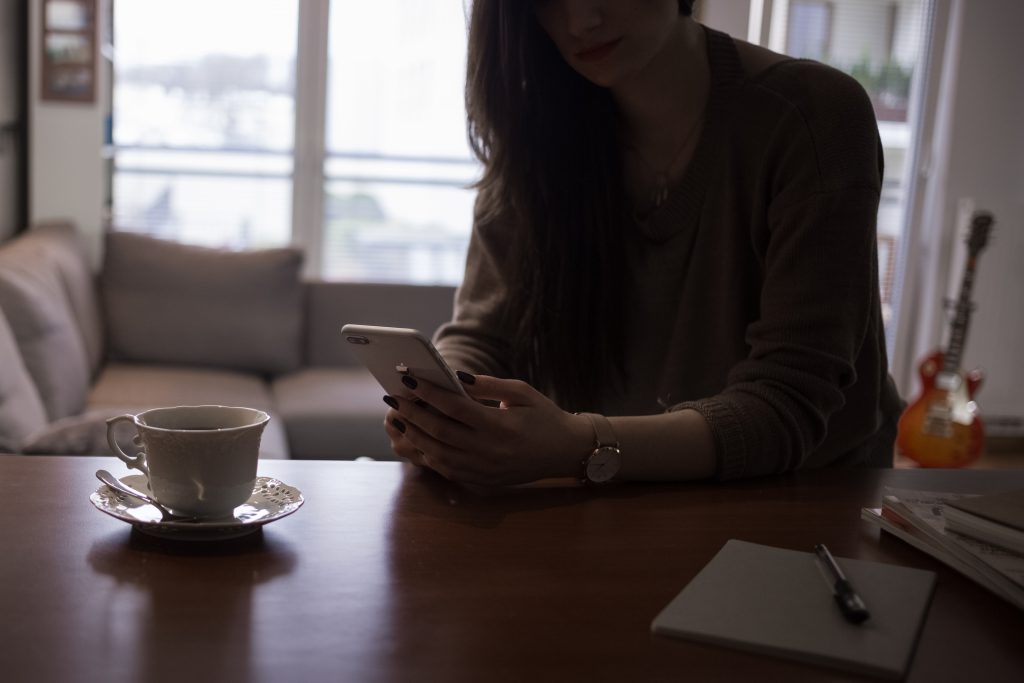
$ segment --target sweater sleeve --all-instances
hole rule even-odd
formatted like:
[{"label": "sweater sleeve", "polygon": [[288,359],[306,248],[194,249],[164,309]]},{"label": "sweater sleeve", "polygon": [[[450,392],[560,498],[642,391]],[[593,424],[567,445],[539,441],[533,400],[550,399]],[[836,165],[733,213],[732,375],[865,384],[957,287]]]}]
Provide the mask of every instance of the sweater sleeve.
[{"label": "sweater sleeve", "polygon": [[502,264],[508,251],[508,240],[512,239],[511,227],[506,221],[483,218],[480,210],[482,199],[478,197],[476,215],[467,253],[466,267],[463,281],[457,290],[453,320],[437,329],[434,341],[440,353],[453,368],[501,377],[509,377],[509,332],[503,328],[504,308],[507,304],[508,284]]},{"label": "sweater sleeve", "polygon": [[752,229],[752,241],[763,269],[758,318],[746,327],[749,354],[730,369],[725,388],[715,396],[676,405],[672,409],[695,409],[705,417],[715,437],[719,460],[718,477],[724,479],[764,475],[799,468],[827,437],[830,417],[844,407],[846,392],[857,379],[855,367],[878,303],[877,262],[875,231],[881,183],[881,153],[874,113],[865,92],[852,78],[821,65],[801,63],[795,67],[798,86],[782,85],[792,105],[788,116],[779,121],[762,162],[768,197],[767,219]]}]

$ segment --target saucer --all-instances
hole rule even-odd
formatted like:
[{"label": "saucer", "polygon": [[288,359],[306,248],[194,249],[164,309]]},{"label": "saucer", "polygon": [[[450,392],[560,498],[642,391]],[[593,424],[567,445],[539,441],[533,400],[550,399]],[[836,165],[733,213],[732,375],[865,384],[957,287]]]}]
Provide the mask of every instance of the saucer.
[{"label": "saucer", "polygon": [[[164,521],[160,510],[154,506],[123,494],[102,483],[89,499],[100,511],[131,524],[142,533],[178,540],[223,540],[244,536],[257,530],[263,525],[288,516],[304,504],[304,498],[299,490],[274,478],[261,476],[256,478],[252,494],[246,502],[234,509],[232,517],[197,521],[182,520]],[[147,490],[146,478],[142,475],[129,475],[119,479],[124,483],[140,491]]]}]

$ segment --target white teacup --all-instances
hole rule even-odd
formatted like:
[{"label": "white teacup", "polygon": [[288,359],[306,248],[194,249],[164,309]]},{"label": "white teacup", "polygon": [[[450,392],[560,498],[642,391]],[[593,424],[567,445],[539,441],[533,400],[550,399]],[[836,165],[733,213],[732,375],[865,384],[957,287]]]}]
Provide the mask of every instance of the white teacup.
[{"label": "white teacup", "polygon": [[[159,503],[174,513],[199,518],[227,517],[251,496],[256,475],[261,435],[269,419],[268,414],[256,409],[215,405],[160,407],[135,414],[125,414],[107,420],[107,441],[119,459],[146,475],[150,492]],[[128,455],[119,447],[114,437],[114,428],[120,422],[133,422],[138,434],[134,441],[144,449],[135,455]]]}]

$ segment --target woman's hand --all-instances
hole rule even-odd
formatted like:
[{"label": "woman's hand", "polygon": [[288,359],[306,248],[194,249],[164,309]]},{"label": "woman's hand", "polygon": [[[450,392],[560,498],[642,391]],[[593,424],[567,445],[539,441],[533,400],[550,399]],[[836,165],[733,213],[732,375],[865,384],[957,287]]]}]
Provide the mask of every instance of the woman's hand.
[{"label": "woman's hand", "polygon": [[[552,477],[578,476],[582,461],[594,444],[592,426],[586,417],[565,412],[542,394],[525,382],[459,372],[470,399],[424,381],[407,376],[403,379],[417,400],[389,396],[385,399],[391,407],[384,421],[395,454],[417,465],[429,467],[451,480],[484,485],[511,485]],[[500,407],[490,407],[479,402],[488,399],[500,401]]]}]

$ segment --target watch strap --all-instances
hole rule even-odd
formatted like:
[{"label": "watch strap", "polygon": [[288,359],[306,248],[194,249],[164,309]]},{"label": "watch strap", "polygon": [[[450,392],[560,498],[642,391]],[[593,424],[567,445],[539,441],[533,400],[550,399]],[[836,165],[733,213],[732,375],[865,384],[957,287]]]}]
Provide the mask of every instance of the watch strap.
[{"label": "watch strap", "polygon": [[608,447],[619,448],[619,443],[615,435],[610,422],[605,416],[600,414],[584,412],[580,414],[588,418],[593,427],[595,435],[595,448]]}]

